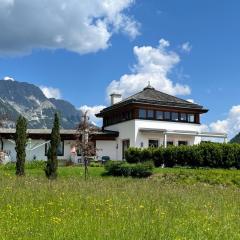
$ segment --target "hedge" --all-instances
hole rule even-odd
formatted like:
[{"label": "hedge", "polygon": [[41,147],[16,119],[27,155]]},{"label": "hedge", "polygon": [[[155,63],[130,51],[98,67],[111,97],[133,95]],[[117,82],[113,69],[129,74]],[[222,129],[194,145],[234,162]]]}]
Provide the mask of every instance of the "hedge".
[{"label": "hedge", "polygon": [[158,167],[162,166],[163,164],[167,167],[181,166],[198,167],[221,168],[235,168],[240,169],[240,144],[230,144],[226,143],[222,144],[218,143],[200,143],[202,144],[191,146],[170,146],[166,148],[161,147],[159,148],[148,148],[144,149],[136,148],[129,148],[126,152],[126,161],[129,163],[139,163],[147,161],[153,161],[155,166]]},{"label": "hedge", "polygon": [[130,177],[128,176],[139,178],[145,178],[151,176],[153,172],[153,168],[154,166],[152,162],[148,162],[131,164],[124,162],[110,161],[108,162],[107,162],[105,166],[106,174],[109,175],[115,176],[119,176]]}]

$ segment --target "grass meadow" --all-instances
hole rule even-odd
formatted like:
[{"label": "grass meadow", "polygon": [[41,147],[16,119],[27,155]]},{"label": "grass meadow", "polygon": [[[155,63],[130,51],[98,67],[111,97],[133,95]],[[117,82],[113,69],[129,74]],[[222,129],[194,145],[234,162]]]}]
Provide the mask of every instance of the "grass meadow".
[{"label": "grass meadow", "polygon": [[0,240],[25,239],[75,239],[88,240],[100,239],[119,240],[134,239],[139,240],[164,239],[187,239],[222,239],[240,239],[240,171],[232,170],[226,170],[166,169],[156,169],[154,175],[147,179],[117,178],[101,176],[104,171],[102,167],[89,167],[89,178],[85,182],[83,176],[83,167],[59,167],[59,178],[55,181],[47,181],[41,168],[26,169],[26,177],[15,177],[13,168],[0,167]]}]

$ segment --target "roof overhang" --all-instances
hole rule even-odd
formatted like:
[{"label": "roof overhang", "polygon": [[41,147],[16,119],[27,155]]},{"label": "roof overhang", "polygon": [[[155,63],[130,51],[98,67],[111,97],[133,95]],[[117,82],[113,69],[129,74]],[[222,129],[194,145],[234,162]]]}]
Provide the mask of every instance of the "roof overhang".
[{"label": "roof overhang", "polygon": [[165,135],[163,134],[172,135],[177,135],[194,136],[200,137],[217,138],[221,138],[225,139],[229,136],[225,133],[209,132],[202,132],[192,131],[172,130],[162,129],[144,128],[140,128],[139,131],[143,133],[159,133]]},{"label": "roof overhang", "polygon": [[[50,139],[52,129],[28,129],[27,132],[29,138],[34,139],[42,139],[46,140]],[[92,134],[92,139],[95,140],[114,140],[119,136],[119,132],[113,131],[96,131],[96,132]],[[61,129],[60,131],[60,135],[62,140],[76,140],[77,138],[77,131],[74,129]],[[13,139],[16,131],[17,130],[13,129],[0,128],[0,137],[2,138],[9,139]]]},{"label": "roof overhang", "polygon": [[163,108],[175,110],[179,109],[184,110],[193,111],[201,114],[203,113],[207,113],[209,110],[202,107],[203,106],[197,105],[190,105],[192,104],[186,105],[183,104],[167,103],[159,101],[154,101],[156,102],[150,101],[143,101],[131,99],[131,100],[124,101],[113,105],[106,108],[99,112],[100,113],[95,114],[95,116],[100,118],[104,116],[104,114],[115,110],[126,106],[135,105],[136,107],[142,105],[148,107],[150,106],[156,108]]}]

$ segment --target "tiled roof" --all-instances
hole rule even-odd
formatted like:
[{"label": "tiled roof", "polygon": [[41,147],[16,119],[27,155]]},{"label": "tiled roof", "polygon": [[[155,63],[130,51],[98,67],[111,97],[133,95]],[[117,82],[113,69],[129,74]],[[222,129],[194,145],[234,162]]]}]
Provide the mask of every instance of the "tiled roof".
[{"label": "tiled roof", "polygon": [[185,100],[159,91],[148,85],[148,86],[144,88],[141,92],[135,94],[109,107],[105,108],[102,112],[105,112],[110,110],[115,109],[121,106],[126,105],[130,103],[136,103],[147,104],[151,105],[164,106],[176,108],[183,108],[200,110],[204,112],[207,112],[208,110],[203,108],[203,106],[190,102]]}]

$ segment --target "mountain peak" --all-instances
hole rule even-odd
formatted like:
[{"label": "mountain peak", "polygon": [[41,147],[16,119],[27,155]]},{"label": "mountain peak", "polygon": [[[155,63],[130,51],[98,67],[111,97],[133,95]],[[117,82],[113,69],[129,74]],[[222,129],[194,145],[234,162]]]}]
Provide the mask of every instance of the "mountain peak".
[{"label": "mountain peak", "polygon": [[80,120],[81,116],[81,112],[75,108],[72,104],[64,100],[53,99],[53,98],[48,99],[43,93],[39,87],[29,83],[25,82],[21,82],[10,80],[0,80],[0,114],[7,116],[8,120],[6,125],[13,125],[17,118],[20,114],[27,118],[29,124],[28,128],[51,128],[54,113],[57,112],[60,114],[62,121],[62,127],[67,129],[74,128]]}]

